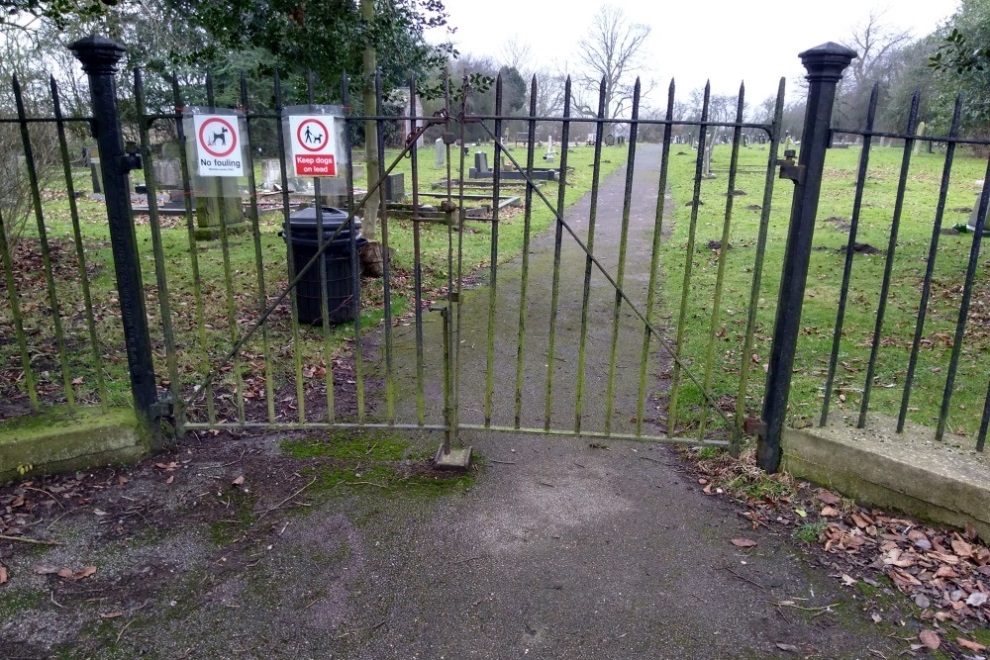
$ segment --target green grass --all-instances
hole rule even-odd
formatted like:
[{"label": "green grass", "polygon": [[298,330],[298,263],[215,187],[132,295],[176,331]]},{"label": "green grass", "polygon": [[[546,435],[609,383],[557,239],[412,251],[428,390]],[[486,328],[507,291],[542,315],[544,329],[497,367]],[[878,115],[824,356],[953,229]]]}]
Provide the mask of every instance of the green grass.
[{"label": "green grass", "polygon": [[[719,317],[712,317],[719,253],[708,247],[709,241],[720,241],[725,215],[729,146],[718,146],[712,159],[718,178],[703,181],[688,294],[682,353],[692,372],[703,379],[709,359],[709,343],[715,334],[710,360],[710,386],[716,397],[737,397],[741,367],[744,359],[752,364],[744,409],[757,417],[762,401],[792,194],[792,183],[776,180],[755,328],[755,341],[749,355],[742,355],[761,213],[751,205],[762,205],[767,153],[760,146],[741,149],[736,189],[746,193],[735,197]],[[827,159],[791,390],[790,417],[793,423],[817,422],[823,400],[848,236],[835,218],[850,221],[860,149],[830,149]],[[869,410],[894,415],[898,412],[914,332],[944,157],[923,152],[912,159]],[[937,421],[972,234],[940,235],[928,317],[908,414],[908,420],[931,427]],[[861,401],[884,268],[884,255],[855,254],[831,408],[836,415],[857,413]],[[672,238],[662,246],[666,285],[661,298],[674,325],[679,317],[689,232],[695,168],[694,152],[675,146],[670,167],[676,224]],[[985,361],[980,358],[990,346],[985,308],[973,306],[978,318],[971,318],[964,341],[947,429],[969,435],[977,430],[987,386]],[[887,251],[902,150],[890,147],[872,150],[857,241]],[[958,153],[942,226],[947,229],[969,217],[956,209],[972,207],[978,190],[973,181],[982,178],[987,161]],[[679,420],[688,427],[696,426],[705,408],[699,388],[682,378],[679,390]],[[977,277],[976,295],[987,298],[986,257],[982,258]]]},{"label": "green grass", "polygon": [[[184,217],[162,216],[162,268],[168,291],[169,318],[173,327],[176,363],[181,393],[188,396],[220,362],[232,344],[261,315],[254,238],[250,231],[229,237],[226,251],[221,241],[199,242],[194,247],[199,269],[198,280],[193,274],[189,236]],[[74,246],[70,206],[58,182],[46,193],[43,208],[46,230],[52,247],[57,296],[66,344],[67,378],[61,366],[38,246],[36,223],[30,220],[14,260],[17,292],[41,402],[47,405],[64,402],[67,379],[78,402],[88,406],[99,402],[99,397]],[[277,410],[295,409],[295,356],[300,362],[305,391],[325,386],[327,355],[335,359],[350,352],[353,324],[335,325],[325,338],[322,327],[300,326],[298,350],[293,346],[288,298],[267,321],[268,349],[261,332],[256,333],[239,354],[249,415],[264,417],[266,363],[272,370]],[[84,196],[76,201],[99,340],[99,349],[109,405],[129,405],[131,397],[104,203]],[[150,227],[140,219],[136,230],[159,386],[168,387],[170,379]],[[389,246],[394,250],[391,313],[398,316],[412,309],[414,256],[412,223],[407,220],[389,221]],[[260,216],[259,227],[265,305],[271,305],[287,285],[286,247],[279,235],[283,216],[279,212]],[[0,300],[0,397],[26,403],[26,392],[9,300],[4,285]],[[449,236],[446,225],[421,223],[421,258],[424,298],[436,298],[447,281]],[[465,274],[485,268],[491,259],[491,222],[468,222],[463,235],[463,267]],[[592,148],[573,149],[565,202],[572,205],[590,189]],[[384,292],[381,278],[363,281],[361,316],[363,329],[382,325]],[[500,221],[498,259],[502,261],[518,256],[523,242],[524,220],[522,212]],[[215,384],[215,399],[222,419],[235,417],[233,364],[225,366]],[[445,169],[433,168],[433,145],[422,149],[419,161],[421,190],[447,175]],[[530,224],[532,235],[551,225],[553,213],[536,199]],[[603,176],[620,166],[625,157],[623,148],[605,148]],[[407,190],[411,188],[410,159],[404,158],[395,170],[406,172]],[[89,190],[86,172],[75,172],[76,190]],[[543,187],[544,194],[555,204],[558,185],[550,182]],[[388,167],[399,152],[391,149],[385,156]],[[202,404],[192,417],[205,420]],[[525,160],[525,149],[516,149],[515,158]],[[224,272],[231,272],[229,297]],[[237,330],[230,332],[231,315]],[[453,233],[455,250],[459,234]]]},{"label": "green grass", "polygon": [[792,534],[794,538],[809,544],[818,542],[820,536],[827,526],[827,522],[823,520],[822,521],[805,523],[794,529]]}]

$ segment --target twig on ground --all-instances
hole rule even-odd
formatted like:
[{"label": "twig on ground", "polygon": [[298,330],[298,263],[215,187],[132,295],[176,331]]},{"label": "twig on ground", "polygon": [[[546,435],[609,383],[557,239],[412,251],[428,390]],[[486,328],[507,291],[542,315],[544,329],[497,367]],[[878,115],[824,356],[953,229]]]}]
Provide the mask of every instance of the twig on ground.
[{"label": "twig on ground", "polygon": [[29,490],[41,493],[45,495],[54,501],[61,509],[65,510],[65,506],[53,495],[49,492],[45,490],[33,487],[27,486],[20,486],[26,490]]},{"label": "twig on ground", "polygon": [[493,463],[511,465],[515,465],[516,463],[512,461],[505,461],[493,459],[488,459],[489,462]]},{"label": "twig on ground", "polygon": [[50,592],[50,601],[55,605],[60,608],[64,609],[66,607],[65,606],[56,601],[54,597],[54,592],[52,589]]},{"label": "twig on ground", "polygon": [[58,545],[62,545],[62,543],[54,540],[35,539],[24,537],[11,536],[2,534],[0,534],[0,540],[5,540],[25,543],[39,545],[50,545],[54,546]]},{"label": "twig on ground", "polygon": [[777,606],[788,607],[803,611],[823,613],[835,606],[835,603],[817,607],[806,607],[797,605],[788,601],[780,601]]},{"label": "twig on ground", "polygon": [[749,583],[761,589],[766,590],[765,586],[755,581],[736,572],[728,567],[722,567],[723,570],[725,570],[737,578],[744,581]]},{"label": "twig on ground", "polygon": [[317,481],[317,477],[314,477],[311,481],[301,488],[296,491],[288,497],[275,506],[265,511],[257,517],[259,521],[268,514],[280,508],[300,494],[305,490],[311,486]]},{"label": "twig on ground", "polygon": [[118,635],[115,642],[115,646],[119,644],[123,635],[130,626],[134,623],[135,619],[131,619],[121,630]]},{"label": "twig on ground", "polygon": [[379,484],[374,482],[366,481],[356,481],[354,482],[345,482],[345,485],[353,486],[356,485],[371,485],[380,488],[384,489],[388,489],[388,485]]},{"label": "twig on ground", "polygon": [[479,559],[484,558],[484,555],[478,555],[476,556],[469,557],[456,560],[451,562],[451,565],[454,565],[464,563],[475,560]]},{"label": "twig on ground", "polygon": [[673,465],[664,461],[647,456],[639,456],[640,459],[649,461],[670,467],[673,467]]}]

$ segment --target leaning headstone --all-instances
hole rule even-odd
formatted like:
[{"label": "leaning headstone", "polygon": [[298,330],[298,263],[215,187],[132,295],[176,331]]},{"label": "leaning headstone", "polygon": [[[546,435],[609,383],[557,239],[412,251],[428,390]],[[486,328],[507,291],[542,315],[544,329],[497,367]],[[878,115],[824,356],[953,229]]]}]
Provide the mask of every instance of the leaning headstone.
[{"label": "leaning headstone", "polygon": [[437,138],[435,141],[435,154],[434,167],[439,168],[444,166],[445,160],[445,146],[442,138]]},{"label": "leaning headstone", "polygon": [[[926,127],[925,122],[920,122],[917,128],[916,134],[920,137],[925,135]],[[917,156],[920,152],[920,149],[922,140],[919,139],[915,141],[913,149],[913,155]]]}]

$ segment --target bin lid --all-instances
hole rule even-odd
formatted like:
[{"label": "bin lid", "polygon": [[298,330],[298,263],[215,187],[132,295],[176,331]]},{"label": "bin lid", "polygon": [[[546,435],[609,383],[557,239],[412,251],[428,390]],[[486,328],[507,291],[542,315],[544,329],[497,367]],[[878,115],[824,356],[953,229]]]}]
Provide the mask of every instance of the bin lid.
[{"label": "bin lid", "polygon": [[[313,206],[290,214],[289,221],[293,230],[298,229],[311,229],[315,231],[317,223],[316,218],[316,210]],[[348,215],[346,211],[332,207],[322,207],[322,223],[324,228],[331,228],[335,229],[347,221]],[[355,217],[353,221],[353,227],[360,230],[361,224],[361,218]]]}]

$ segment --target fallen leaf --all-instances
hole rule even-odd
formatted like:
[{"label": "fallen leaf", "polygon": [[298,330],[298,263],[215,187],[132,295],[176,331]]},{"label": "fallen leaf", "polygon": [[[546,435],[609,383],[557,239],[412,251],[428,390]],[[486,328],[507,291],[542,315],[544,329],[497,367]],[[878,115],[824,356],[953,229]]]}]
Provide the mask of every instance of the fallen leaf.
[{"label": "fallen leaf", "polygon": [[242,475],[236,478],[232,481],[232,485],[235,486],[239,486],[243,484],[245,480],[244,476]]},{"label": "fallen leaf", "polygon": [[745,538],[736,538],[731,540],[731,542],[734,546],[745,548],[757,546],[757,542],[753,540]]},{"label": "fallen leaf", "polygon": [[968,543],[957,537],[952,539],[951,546],[954,552],[961,557],[970,557],[973,553],[972,546]]},{"label": "fallen leaf", "polygon": [[858,581],[847,574],[842,574],[841,579],[845,586],[854,586]]},{"label": "fallen leaf", "polygon": [[818,494],[818,499],[825,504],[830,505],[837,505],[841,503],[841,498],[834,494],[828,491],[823,491]]},{"label": "fallen leaf", "polygon": [[878,624],[882,622],[882,618],[879,614],[875,613],[874,612],[871,616],[871,617],[874,622],[874,623]]},{"label": "fallen leaf", "polygon": [[60,569],[56,567],[50,565],[44,564],[36,564],[32,569],[36,574],[43,575],[54,574],[58,573]]},{"label": "fallen leaf", "polygon": [[114,611],[116,612],[100,613],[99,616],[100,618],[105,619],[110,619],[117,618],[123,615],[123,612],[119,611]]},{"label": "fallen leaf", "polygon": [[797,515],[802,518],[806,518],[807,517],[807,513],[804,509],[798,508],[794,510]]},{"label": "fallen leaf", "polygon": [[98,571],[95,566],[87,566],[78,572],[73,572],[73,570],[69,568],[65,568],[58,571],[57,574],[63,578],[72,581],[78,581],[94,574]]},{"label": "fallen leaf", "polygon": [[167,464],[163,463],[155,463],[155,467],[167,471],[172,471],[180,467],[180,464],[177,462],[171,462]]},{"label": "fallen leaf", "polygon": [[820,515],[824,517],[836,517],[840,515],[839,510],[831,506],[827,506],[822,508]]},{"label": "fallen leaf", "polygon": [[791,644],[787,644],[778,642],[776,646],[781,650],[794,653],[800,653],[800,649],[796,646]]},{"label": "fallen leaf", "polygon": [[975,592],[970,594],[966,601],[967,605],[975,607],[980,607],[987,603],[988,598],[986,594],[981,592]]},{"label": "fallen leaf", "polygon": [[941,641],[937,633],[931,630],[923,630],[919,635],[919,639],[923,645],[929,649],[934,650],[938,649],[940,647]]},{"label": "fallen leaf", "polygon": [[935,573],[935,577],[942,578],[955,578],[959,576],[954,569],[950,566],[943,565],[939,567]]},{"label": "fallen leaf", "polygon": [[968,649],[977,652],[985,651],[988,647],[984,645],[977,642],[966,639],[967,638],[957,637],[956,642],[961,646]]},{"label": "fallen leaf", "polygon": [[168,477],[165,482],[166,484],[170,484],[174,482],[175,476],[176,475],[172,475]]},{"label": "fallen leaf", "polygon": [[5,567],[0,566],[0,585],[5,584],[8,580],[8,573]]}]

